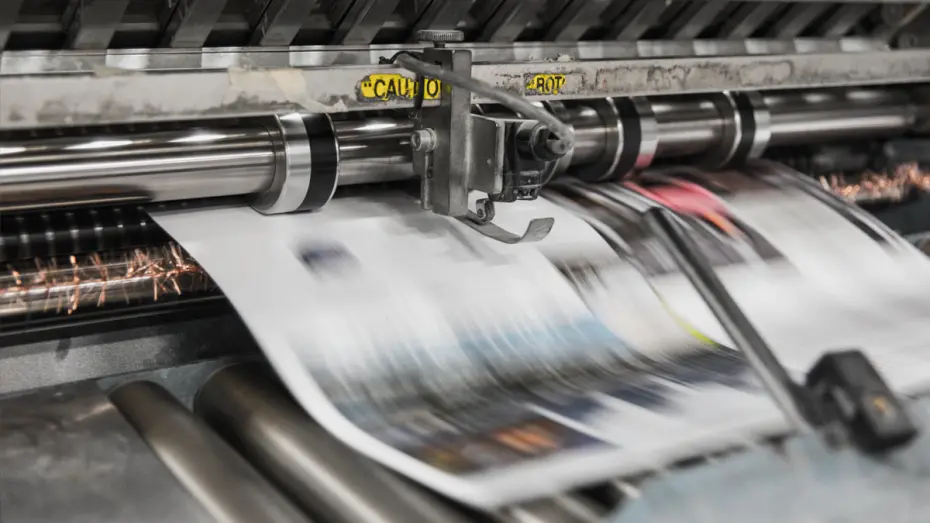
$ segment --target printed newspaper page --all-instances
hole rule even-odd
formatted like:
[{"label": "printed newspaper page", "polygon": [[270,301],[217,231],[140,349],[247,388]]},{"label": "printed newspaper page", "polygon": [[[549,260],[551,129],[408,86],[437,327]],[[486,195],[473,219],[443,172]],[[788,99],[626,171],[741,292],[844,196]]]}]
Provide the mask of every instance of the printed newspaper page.
[{"label": "printed newspaper page", "polygon": [[[756,256],[747,256],[744,263],[724,263],[721,256],[706,250],[724,284],[787,369],[800,381],[824,351],[858,348],[866,352],[894,388],[906,394],[928,391],[925,368],[930,353],[926,348],[930,340],[930,296],[924,290],[930,286],[930,264],[926,256],[886,230],[853,221],[813,197],[791,187],[778,186],[777,181],[734,171],[706,174],[689,168],[685,180],[706,175],[705,187],[712,187],[726,206],[731,221],[739,224],[751,244],[762,238],[768,245]],[[729,339],[690,283],[679,273],[672,271],[655,271],[650,283],[681,319],[713,339],[729,344]],[[625,236],[635,239],[637,235],[626,232]],[[700,229],[692,226],[693,236]]]},{"label": "printed newspaper page", "polygon": [[556,205],[542,200],[502,206],[496,222],[515,231],[533,218],[552,215],[556,220],[551,236],[539,244],[507,245],[484,238],[461,223],[418,210],[415,201],[395,194],[369,199],[336,199],[322,213],[265,217],[244,206],[154,214],[155,220],[203,265],[232,302],[285,384],[306,410],[337,437],[373,459],[452,498],[478,507],[491,508],[642,470],[788,429],[784,417],[762,388],[747,360],[738,352],[695,338],[671,317],[640,275],[624,264],[590,227]]}]

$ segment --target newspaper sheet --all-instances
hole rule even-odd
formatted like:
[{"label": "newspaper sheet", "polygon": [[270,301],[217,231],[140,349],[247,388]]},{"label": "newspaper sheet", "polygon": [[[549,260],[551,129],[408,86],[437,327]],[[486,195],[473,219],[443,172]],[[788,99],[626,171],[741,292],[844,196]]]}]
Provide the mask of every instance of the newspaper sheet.
[{"label": "newspaper sheet", "polygon": [[[769,244],[755,259],[748,255],[744,263],[715,263],[718,276],[788,370],[800,381],[822,353],[830,350],[863,349],[894,388],[905,394],[918,394],[930,390],[928,367],[930,360],[930,263],[924,254],[892,234],[883,237],[851,221],[806,193],[736,173],[713,173],[715,183],[727,186],[724,200],[732,216]],[[651,276],[652,287],[683,321],[715,340],[728,345],[729,339],[689,281],[673,270]]]},{"label": "newspaper sheet", "polygon": [[420,211],[412,200],[398,194],[336,200],[323,213],[268,217],[242,207],[158,213],[153,218],[204,266],[232,302],[288,388],[306,410],[336,436],[369,457],[452,498],[479,507],[492,508],[647,469],[789,429],[781,412],[766,394],[745,356],[724,346],[701,341],[674,319],[644,277],[621,260],[588,225],[554,204],[544,200],[501,206],[496,222],[517,231],[532,218],[551,215],[557,219],[549,239],[534,245],[506,245],[484,238],[461,223]]}]

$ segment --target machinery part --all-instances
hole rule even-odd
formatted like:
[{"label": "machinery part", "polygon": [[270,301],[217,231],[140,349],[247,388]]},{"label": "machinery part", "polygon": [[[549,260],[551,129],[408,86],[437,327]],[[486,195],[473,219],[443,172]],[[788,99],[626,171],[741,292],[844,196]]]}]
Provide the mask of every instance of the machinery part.
[{"label": "machinery part", "polygon": [[250,523],[261,521],[308,523],[308,519],[204,423],[189,412],[163,388],[150,382],[137,381],[120,386],[110,393],[110,399],[183,485],[197,498],[218,521]]},{"label": "machinery part", "polygon": [[[770,146],[789,146],[838,140],[849,141],[859,139],[869,139],[883,135],[896,135],[914,125],[917,118],[923,111],[913,103],[906,93],[896,90],[855,89],[845,92],[828,91],[772,93],[764,95],[765,104],[769,109],[771,117],[770,124],[771,133]],[[796,110],[797,106],[805,107],[800,111]]]},{"label": "machinery part", "polygon": [[642,97],[636,97],[628,99],[618,99],[614,101],[622,121],[623,137],[621,153],[614,171],[608,174],[621,177],[650,166],[656,154],[660,138],[658,125],[652,105],[648,100]]},{"label": "machinery part", "polygon": [[[573,170],[572,175],[586,181],[599,181],[611,176],[617,169],[627,143],[634,143],[634,139],[627,140],[625,135],[626,129],[616,103],[608,99],[594,100],[585,105],[570,122],[578,134],[582,135],[583,140],[578,140],[579,144],[583,142],[586,145],[593,143],[598,145],[603,152],[599,154],[600,158],[594,163]],[[578,120],[583,118],[595,121],[596,126],[589,126],[579,125]],[[635,118],[626,121],[627,125],[634,125],[640,119]],[[588,138],[587,133],[596,133],[600,136]],[[623,103],[628,101],[623,100],[618,102]]]},{"label": "machinery part", "polygon": [[[266,193],[287,161],[283,139],[273,120],[253,119],[234,123],[218,122],[189,127],[179,124],[155,130],[87,129],[50,137],[41,133],[35,137],[6,140],[0,150],[0,211],[135,201],[160,201]],[[621,157],[613,173],[606,173],[606,167],[613,164],[616,122],[600,101],[547,102],[547,107],[576,129],[576,144],[572,153],[555,162],[548,174],[565,171],[589,173],[596,178],[615,176],[650,165],[652,158],[695,157],[732,146],[734,139],[725,140],[726,118],[708,97],[614,99],[623,132]],[[729,114],[740,112],[740,121],[754,123],[739,132],[752,143],[746,156],[752,157],[767,140],[768,146],[778,147],[861,138],[894,137],[914,126],[922,110],[906,90],[858,89],[841,92],[814,91],[755,94],[745,93],[748,101]],[[330,146],[332,133],[338,146],[338,185],[347,185],[413,178],[410,141],[415,125],[403,116],[365,115],[361,118],[310,119],[316,127],[314,150]],[[513,114],[493,106],[485,109],[485,116],[511,118]],[[327,177],[308,177],[320,184],[321,202],[330,186]],[[456,157],[455,169],[469,169],[463,157]],[[319,161],[327,163],[333,158],[324,154]]]},{"label": "machinery part", "polygon": [[864,450],[871,453],[880,453],[908,443],[917,436],[918,430],[905,409],[901,400],[895,395],[867,357],[859,349],[825,353],[807,374],[806,385],[824,405],[825,413],[833,416],[847,429],[852,440]]},{"label": "machinery part", "polygon": [[174,243],[158,247],[139,248],[129,251],[79,256],[72,255],[65,259],[36,260],[30,263],[8,264],[9,273],[0,274],[0,320],[13,317],[21,318],[46,313],[73,313],[81,309],[91,307],[99,308],[115,303],[126,304],[157,301],[164,296],[176,297],[207,294],[217,289],[200,266]]},{"label": "machinery part", "polygon": [[0,403],[0,464],[5,472],[0,475],[0,490],[3,494],[3,519],[9,522],[59,521],[131,521],[141,523],[173,522],[186,523],[217,521],[176,481],[95,383],[82,383],[4,398]]},{"label": "machinery part", "polygon": [[482,81],[445,69],[402,53],[396,59],[396,63],[418,74],[426,77],[435,78],[443,82],[459,87],[486,99],[502,104],[517,113],[536,120],[546,125],[555,134],[556,139],[545,142],[548,151],[557,156],[562,156],[572,149],[574,145],[574,130],[550,113],[543,110],[529,102],[526,98],[518,96]]},{"label": "machinery part", "polygon": [[[192,53],[170,67],[140,68],[139,59],[123,61],[131,72],[99,75],[99,70],[113,71],[110,61],[101,59],[73,74],[23,74],[36,70],[34,63],[20,58],[19,68],[0,76],[0,129],[7,130],[181,120],[192,120],[223,117],[240,118],[288,112],[298,107],[325,113],[410,108],[416,103],[408,96],[377,98],[359,96],[359,85],[373,74],[402,74],[401,70],[347,67],[340,65],[318,66],[315,54],[306,58],[299,52],[277,53],[262,57],[265,69],[255,63],[251,52],[233,56],[226,62],[210,53]],[[474,63],[472,76],[510,92],[531,94],[531,100],[693,94],[722,91],[826,88],[930,82],[930,63],[925,49],[843,52],[806,52],[785,54],[756,54],[740,56],[706,56],[688,42],[685,53],[699,55],[681,58],[681,52],[666,57],[643,59],[579,60],[562,63],[559,54],[543,64],[522,49],[523,60]],[[525,88],[527,75],[566,75],[566,87],[553,94],[533,94]],[[286,76],[286,85],[303,87],[281,91],[280,77]],[[474,103],[488,103],[494,100],[475,95]],[[229,103],[241,97],[249,103]],[[373,54],[388,56],[392,50]],[[58,60],[75,60],[69,55]],[[195,60],[202,58],[208,67]]]},{"label": "machinery part", "polygon": [[[522,235],[514,234],[492,224],[495,202],[510,202],[535,199],[554,168],[553,163],[571,152],[574,146],[574,129],[544,108],[530,103],[524,98],[471,77],[471,52],[466,50],[445,50],[445,42],[462,40],[463,36],[459,31],[426,31],[418,32],[418,38],[434,43],[434,48],[424,50],[422,61],[411,53],[399,52],[390,60],[416,73],[419,89],[414,113],[418,128],[412,137],[415,171],[421,179],[421,200],[423,208],[445,215],[461,218],[474,229],[491,238],[507,243],[542,240],[552,228],[552,219],[534,219]],[[529,118],[540,122],[535,124],[519,119],[504,119],[472,114],[471,101],[473,93],[499,102],[522,118]],[[425,88],[424,78],[436,79],[445,84],[439,95],[440,107],[421,110]],[[487,193],[477,213],[468,209],[468,196],[474,190]]]},{"label": "machinery part", "polygon": [[266,214],[276,214],[303,211],[314,211],[320,209],[330,200],[336,189],[339,177],[339,148],[332,122],[327,115],[293,113],[276,117],[282,137],[283,154],[278,154],[274,177],[269,188],[260,194],[252,204],[255,209]]},{"label": "machinery part", "polygon": [[106,251],[122,250],[167,243],[171,240],[158,226],[154,224],[143,209],[137,206],[116,206],[62,211],[27,213],[0,213],[0,262],[85,254]]},{"label": "machinery part", "polygon": [[736,156],[741,144],[746,138],[743,131],[747,126],[743,123],[746,117],[739,109],[732,95],[727,92],[711,94],[710,100],[722,118],[723,123],[719,147],[712,148],[697,160],[700,165],[710,168],[720,168],[728,164]]},{"label": "machinery part", "polygon": [[795,383],[757,331],[726,290],[707,260],[700,253],[693,240],[684,233],[675,216],[665,209],[655,208],[644,212],[645,222],[667,250],[678,267],[696,289],[735,345],[753,364],[771,397],[780,407],[785,416],[797,429],[806,430],[821,423],[819,412],[815,410],[807,392]]},{"label": "machinery part", "polygon": [[274,137],[261,125],[235,127],[222,121],[212,125],[136,131],[108,132],[104,135],[88,136],[75,130],[64,135],[17,140],[5,140],[0,150],[0,184],[8,188],[0,199],[3,211],[25,208],[172,200],[257,193],[270,185],[275,172]]},{"label": "machinery part", "polygon": [[280,385],[265,375],[263,367],[252,364],[238,364],[219,369],[204,383],[195,400],[194,410],[279,486],[307,512],[324,521],[335,523],[407,523],[462,522],[466,521],[456,512],[384,470],[344,445],[307,416]]}]

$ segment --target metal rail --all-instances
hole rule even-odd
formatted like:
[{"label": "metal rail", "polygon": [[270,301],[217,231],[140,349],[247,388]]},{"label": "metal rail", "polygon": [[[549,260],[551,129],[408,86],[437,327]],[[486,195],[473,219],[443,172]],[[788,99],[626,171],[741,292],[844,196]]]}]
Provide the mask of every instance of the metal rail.
[{"label": "metal rail", "polygon": [[[271,119],[253,119],[232,123],[173,124],[161,130],[92,129],[7,140],[0,147],[0,211],[105,203],[152,202],[273,192],[280,176],[303,176],[315,183],[331,183],[317,175],[321,161],[308,168],[321,143],[336,152],[327,152],[327,162],[336,161],[334,182],[343,185],[389,181],[413,177],[409,146],[410,120],[403,116],[352,115],[341,119],[314,121],[316,131],[278,125]],[[837,139],[889,137],[906,132],[926,109],[914,102],[906,89],[854,89],[841,92],[813,91],[733,97],[717,94],[679,98],[595,99],[549,105],[576,130],[577,143],[570,160],[562,164],[561,169],[593,181],[647,167],[654,157],[689,157],[712,166],[759,155],[766,146],[824,142]],[[333,194],[329,185],[319,188],[320,206]]]},{"label": "metal rail", "polygon": [[[296,68],[288,64],[287,52],[278,65],[260,69],[245,61],[246,68],[203,68],[196,62],[185,68],[146,72],[116,69],[107,65],[90,72],[67,75],[30,74],[0,77],[0,129],[28,129],[65,126],[257,116],[297,110],[328,113],[413,107],[412,96],[362,96],[363,87],[373,74],[403,75],[412,82],[414,76],[392,66]],[[474,64],[473,77],[511,92],[523,94],[533,100],[662,95],[779,88],[793,89],[930,82],[930,50],[907,50],[748,56],[723,56],[616,60],[486,63]],[[564,86],[557,92],[541,93],[527,87],[529,80],[541,74],[564,76]],[[489,99],[473,95],[473,103],[490,103]]]},{"label": "metal rail", "polygon": [[[58,2],[27,2],[6,0],[4,4],[3,31],[15,37],[1,40],[8,48],[35,49],[131,47],[232,46],[247,42],[256,46],[355,43],[364,45],[377,41],[403,42],[418,29],[463,29],[471,41],[512,42],[536,37],[545,40],[634,38],[651,31],[669,37],[725,38],[728,33],[720,24],[744,8],[760,5],[782,7],[783,2],[716,0],[712,9],[702,9],[708,0],[683,0],[657,5],[650,1],[570,0],[437,0],[431,1],[365,0],[260,0],[233,2],[226,0],[185,0],[157,3],[146,0],[69,0]],[[809,36],[820,38],[830,35],[863,34],[871,37],[883,34],[883,27],[867,23],[878,19],[900,24],[916,1],[847,0],[823,4],[833,13],[847,6],[865,6],[853,22],[844,22],[845,16],[811,22],[806,11],[784,13],[776,9],[765,10],[754,27],[771,26],[777,20],[786,20]],[[749,37],[756,31],[743,31]]]}]

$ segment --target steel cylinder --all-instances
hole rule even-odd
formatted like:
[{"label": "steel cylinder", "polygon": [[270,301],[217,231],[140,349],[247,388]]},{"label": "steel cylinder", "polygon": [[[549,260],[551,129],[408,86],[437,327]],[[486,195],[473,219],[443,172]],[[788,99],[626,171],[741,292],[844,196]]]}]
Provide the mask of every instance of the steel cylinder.
[{"label": "steel cylinder", "polygon": [[384,117],[338,120],[333,123],[339,147],[340,163],[339,185],[355,185],[359,184],[392,181],[413,177],[412,154],[409,144],[409,138],[413,130],[413,122],[407,118]]},{"label": "steel cylinder", "polygon": [[896,136],[902,134],[915,124],[917,110],[906,92],[900,90],[858,89],[846,91],[824,91],[768,94],[764,96],[765,103],[769,108],[771,115],[771,133],[770,146],[787,146],[829,142],[839,140],[849,140]]},{"label": "steel cylinder", "polygon": [[[282,170],[316,181],[307,164],[284,161],[295,137],[285,137],[281,127],[266,119],[251,119],[234,123],[214,122],[191,128],[164,126],[152,129],[116,128],[71,131],[67,134],[0,141],[0,211],[88,204],[162,201],[266,193],[283,183]],[[565,102],[559,116],[575,127],[577,143],[569,162],[562,166],[570,171],[616,169],[642,169],[642,163],[630,161],[638,154],[650,158],[718,157],[714,152],[732,149],[733,117],[706,95],[645,100],[654,131],[650,138],[653,148],[638,152],[641,131],[632,132],[637,116],[611,114],[603,100]],[[852,139],[897,136],[915,125],[920,110],[905,89],[850,89],[765,93],[760,99],[767,116],[764,132],[770,136],[758,148]],[[352,115],[335,118],[327,132],[331,145],[334,136],[338,151],[338,186],[399,180],[413,176],[409,143],[412,123],[404,114]],[[491,106],[483,109],[487,115],[499,110]],[[332,182],[325,195],[331,194]]]},{"label": "steel cylinder", "polygon": [[678,100],[654,100],[652,106],[658,126],[659,139],[655,155],[666,158],[698,155],[719,144],[723,137],[724,121],[714,104],[707,100],[695,96]]},{"label": "steel cylinder", "polygon": [[274,522],[279,523],[309,523],[310,520],[204,423],[189,412],[163,388],[150,382],[137,381],[122,385],[110,394],[110,399],[176,477],[207,509],[221,523],[236,523]]},{"label": "steel cylinder", "polygon": [[311,419],[303,411],[261,366],[248,364],[239,364],[219,369],[205,382],[195,401],[195,411],[236,447],[308,512],[327,522],[338,523],[465,523],[465,519],[449,507],[408,485],[358,454],[337,440]]},{"label": "steel cylinder", "polygon": [[115,132],[102,129],[95,129],[63,135],[4,141],[0,145],[0,210],[93,204],[175,200],[259,193],[270,185],[275,171],[275,136],[264,126],[252,122],[248,125],[233,127],[225,123],[194,128],[136,131],[125,129]]}]

